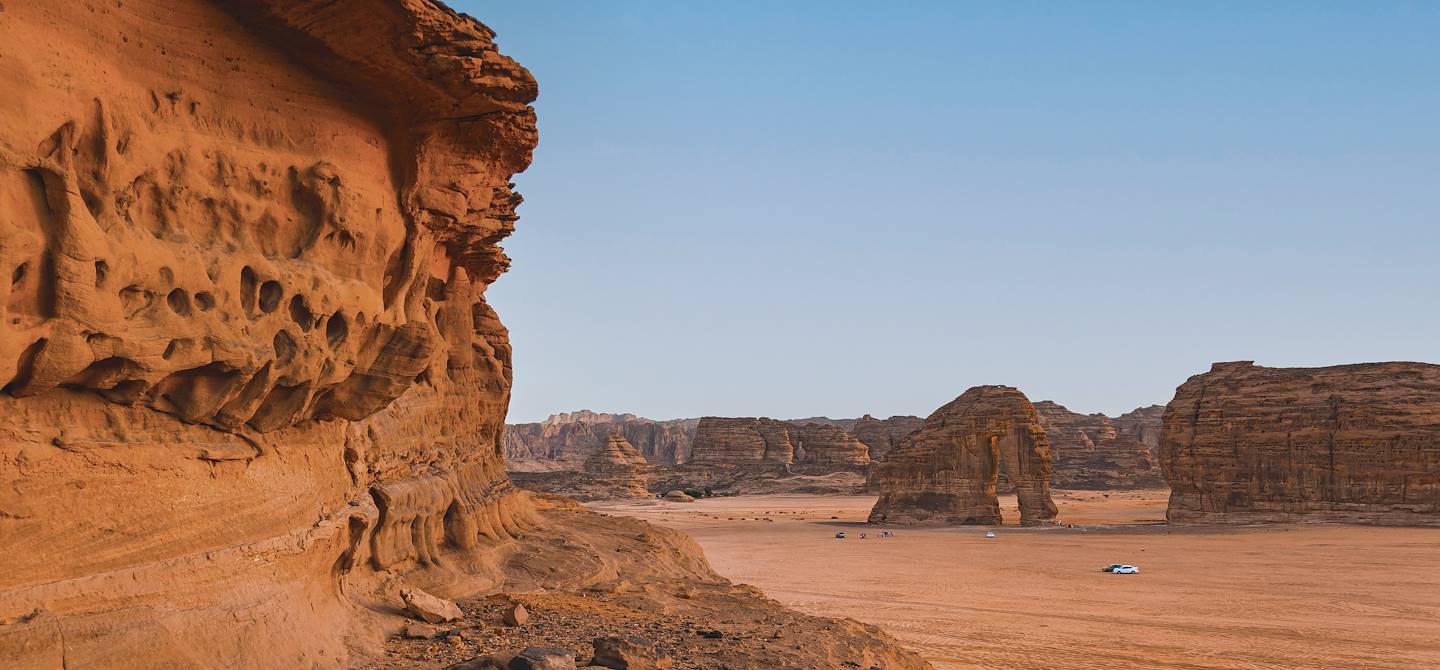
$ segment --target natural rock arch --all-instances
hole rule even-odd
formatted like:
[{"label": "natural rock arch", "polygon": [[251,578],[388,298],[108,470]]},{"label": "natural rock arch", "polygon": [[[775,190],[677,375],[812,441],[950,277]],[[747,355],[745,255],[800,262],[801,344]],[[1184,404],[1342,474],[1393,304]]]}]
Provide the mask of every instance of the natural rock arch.
[{"label": "natural rock arch", "polygon": [[875,469],[880,496],[868,519],[873,523],[956,525],[963,524],[999,525],[1002,521],[996,490],[1001,471],[1015,488],[1020,505],[1021,525],[1039,525],[1053,520],[1058,513],[1049,493],[1051,457],[1048,439],[1035,408],[1019,390],[1004,386],[981,386],[970,389],[929,416],[919,430],[909,435]]}]

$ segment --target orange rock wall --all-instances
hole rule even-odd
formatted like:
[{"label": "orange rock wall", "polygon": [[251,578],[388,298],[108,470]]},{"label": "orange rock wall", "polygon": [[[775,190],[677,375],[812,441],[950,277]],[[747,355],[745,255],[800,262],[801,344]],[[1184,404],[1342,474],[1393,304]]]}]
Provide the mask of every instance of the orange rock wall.
[{"label": "orange rock wall", "polygon": [[508,334],[484,299],[485,288],[509,265],[497,243],[511,232],[519,199],[508,180],[527,165],[535,142],[533,78],[496,51],[489,28],[427,0],[349,0],[327,3],[126,0],[6,4],[0,20],[0,85],[9,101],[0,115],[0,555],[0,655],[9,667],[214,667],[215,658],[237,659],[231,667],[343,667],[348,623],[364,625],[366,605],[385,599],[388,579],[409,574],[440,583],[462,573],[479,589],[495,575],[494,554],[527,525],[528,509],[504,476],[499,444],[511,380]]},{"label": "orange rock wall", "polygon": [[1216,363],[1208,373],[1193,376],[1180,386],[1164,413],[1161,464],[1172,488],[1167,517],[1173,523],[1232,523],[1330,521],[1394,525],[1440,525],[1440,365],[1417,363],[1376,363],[1317,368],[1265,368],[1248,362]]}]

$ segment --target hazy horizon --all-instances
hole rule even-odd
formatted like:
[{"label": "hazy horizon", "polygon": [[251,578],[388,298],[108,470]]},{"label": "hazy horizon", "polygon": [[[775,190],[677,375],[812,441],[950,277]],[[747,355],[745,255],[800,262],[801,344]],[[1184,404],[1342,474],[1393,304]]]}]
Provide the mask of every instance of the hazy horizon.
[{"label": "hazy horizon", "polygon": [[1114,415],[1170,400],[1176,386],[1218,361],[1251,360],[1266,366],[1316,366],[1375,361],[1437,361],[1440,212],[1433,183],[1440,172],[1440,94],[1433,82],[1440,55],[1440,5],[1417,3],[1142,4],[912,3],[888,9],[872,3],[452,3],[495,28],[502,51],[531,69],[539,81],[540,144],[532,168],[515,179],[525,198],[517,233],[504,244],[515,264],[488,292],[512,336],[516,372],[510,423],[583,408],[665,419],[706,415],[775,417],[925,415],[975,384],[1006,384],[1080,412]]}]

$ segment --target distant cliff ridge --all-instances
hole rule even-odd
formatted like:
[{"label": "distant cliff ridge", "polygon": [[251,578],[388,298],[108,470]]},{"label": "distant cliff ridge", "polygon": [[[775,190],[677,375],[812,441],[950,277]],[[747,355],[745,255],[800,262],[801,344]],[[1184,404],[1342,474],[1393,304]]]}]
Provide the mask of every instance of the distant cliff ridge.
[{"label": "distant cliff ridge", "polygon": [[[619,433],[652,465],[800,465],[862,468],[883,460],[904,439],[923,425],[923,418],[905,415],[879,419],[867,414],[854,420],[817,417],[784,420],[761,417],[715,417],[655,420],[628,413],[608,413],[580,410],[554,414],[542,422],[507,425],[503,440],[508,467],[516,473],[582,469],[587,458],[604,448],[612,433]],[[1158,405],[1136,409],[1113,419],[1102,414],[1079,414],[1049,400],[1034,404],[1051,436],[1055,485],[1062,488],[1113,489],[1165,487],[1158,465],[1161,420],[1164,408]]]}]

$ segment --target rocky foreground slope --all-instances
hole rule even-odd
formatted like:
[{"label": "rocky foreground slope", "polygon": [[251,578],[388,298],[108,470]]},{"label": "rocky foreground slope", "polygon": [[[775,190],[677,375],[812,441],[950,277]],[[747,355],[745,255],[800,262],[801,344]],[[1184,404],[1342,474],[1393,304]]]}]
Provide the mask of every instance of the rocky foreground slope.
[{"label": "rocky foreground slope", "polygon": [[[779,616],[785,609],[714,577],[692,543],[678,535],[533,501],[505,478],[501,434],[511,387],[510,343],[484,291],[510,264],[498,243],[512,231],[520,198],[508,180],[528,164],[536,139],[533,77],[497,50],[490,29],[431,0],[342,0],[337,2],[130,0],[119,2],[5,2],[0,21],[0,200],[0,553],[0,658],[6,668],[332,668],[363,664],[402,620],[396,614],[402,587],[461,597],[525,584],[548,589],[635,589],[647,596],[635,606],[663,610],[679,600],[719,618],[729,608]],[[804,667],[831,667],[836,658],[886,667],[925,666],[873,631],[804,618],[799,630],[821,642],[784,659]],[[711,586],[683,593],[689,581]]]},{"label": "rocky foreground slope", "polygon": [[1022,525],[1038,525],[1052,521],[1058,512],[1050,496],[1051,453],[1047,435],[1036,409],[1018,389],[1004,386],[981,386],[970,389],[926,418],[920,430],[907,436],[876,468],[874,478],[881,494],[869,517],[870,523],[933,524],[1000,524],[1001,519],[996,484],[1002,471],[1018,496]]},{"label": "rocky foreground slope", "polygon": [[1209,372],[1189,378],[1165,409],[1161,464],[1172,487],[1167,516],[1173,523],[1241,523],[1291,521],[1333,521],[1384,524],[1440,525],[1440,366],[1421,363],[1372,363],[1319,368],[1265,368],[1246,361],[1215,364]]}]

